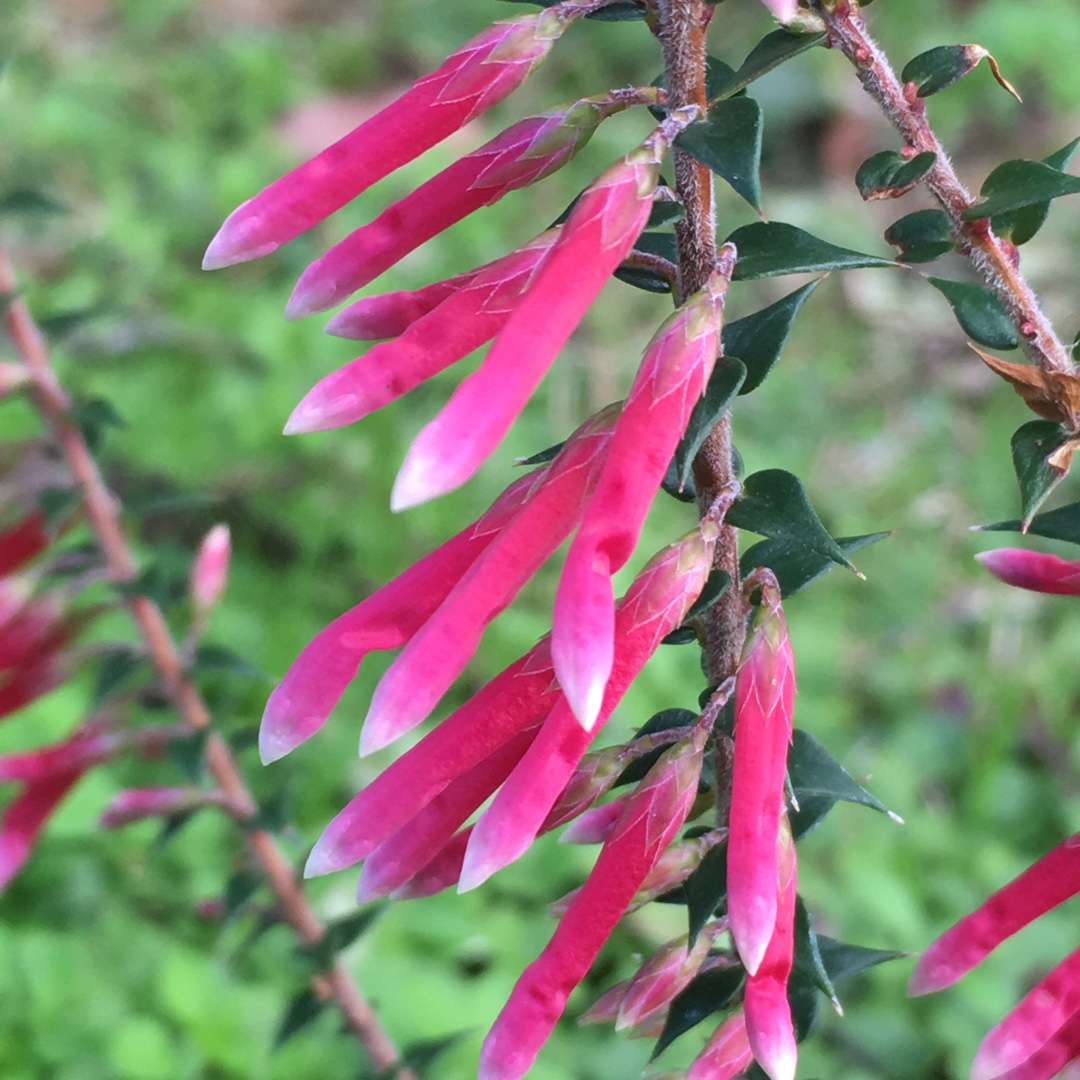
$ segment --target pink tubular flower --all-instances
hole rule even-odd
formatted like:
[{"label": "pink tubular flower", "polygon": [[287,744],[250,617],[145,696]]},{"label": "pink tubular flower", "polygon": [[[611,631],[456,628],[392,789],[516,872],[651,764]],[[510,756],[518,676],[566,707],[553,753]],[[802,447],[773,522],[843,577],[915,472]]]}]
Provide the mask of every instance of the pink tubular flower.
[{"label": "pink tubular flower", "polygon": [[909,984],[909,995],[920,995],[949,986],[973,968],[1006,939],[1040,916],[1080,891],[1080,834],[1076,834],[1056,847],[939,937],[922,955],[917,963]]},{"label": "pink tubular flower", "polygon": [[798,6],[798,0],[761,0],[772,14],[776,20],[782,23],[787,23],[794,19]]},{"label": "pink tubular flower", "polygon": [[728,859],[728,910],[733,938],[747,972],[752,975],[759,969],[777,922],[778,880],[778,840],[783,812],[787,753],[791,739],[795,688],[794,658],[781,605],[780,591],[774,580],[762,586],[762,601],[736,677],[734,745]]},{"label": "pink tubular flower", "polygon": [[794,947],[794,922],[797,888],[795,846],[786,816],[782,820],[777,846],[779,889],[774,930],[756,972],[748,974],[743,1001],[747,1035],[755,1059],[772,1080],[794,1080],[797,1061],[797,1049],[787,991],[787,986],[793,963]]},{"label": "pink tubular flower", "polygon": [[422,430],[410,448],[394,486],[391,505],[398,511],[451,491],[469,479],[499,443],[600,290],[631,249],[647,221],[659,175],[659,160],[665,141],[658,134],[614,165],[586,190],[575,205],[549,255],[477,371],[460,384],[443,410]]},{"label": "pink tubular flower", "polygon": [[649,508],[697,401],[702,397],[719,350],[723,302],[736,255],[729,244],[722,254],[723,270],[713,274],[707,286],[668,319],[653,338],[624,405],[600,479],[566,559],[554,607],[552,653],[559,682],[576,717],[588,731],[596,721],[613,660],[614,602],[611,576],[624,565],[632,553]]},{"label": "pink tubular flower", "polygon": [[[580,726],[564,698],[557,703],[532,745],[475,824],[458,889],[462,892],[477,886],[498,870],[521,856],[532,843],[585,753],[592,736]],[[679,625],[708,577],[716,529],[709,522],[655,556],[633,582],[616,614],[616,658],[597,724],[604,724],[627,687],[669,631]]]},{"label": "pink tubular flower", "polygon": [[582,426],[535,481],[515,514],[418,631],[391,666],[375,690],[361,735],[361,755],[380,749],[426,718],[475,652],[485,627],[511,600],[567,536],[580,516],[583,501],[588,497],[604,457],[617,412],[612,406]]},{"label": "pink tubular flower", "polygon": [[393,893],[420,872],[453,836],[455,832],[507,777],[535,736],[538,728],[534,725],[495,750],[491,755],[451,782],[408,822],[374,850],[365,860],[358,888],[357,901],[362,902]]},{"label": "pink tubular flower", "polygon": [[0,531],[0,578],[9,575],[43,552],[50,542],[50,538],[46,529],[45,514],[39,510],[34,510],[22,517],[17,523]]},{"label": "pink tubular flower", "polygon": [[472,563],[494,539],[524,499],[538,477],[535,473],[517,479],[477,521],[440,546],[351,610],[334,620],[305,647],[267,702],[262,721],[259,745],[264,764],[277,760],[311,736],[322,726],[369,651],[401,647],[441,602]]},{"label": "pink tubular flower", "polygon": [[421,79],[400,98],[309,161],[279,179],[232,212],[212,241],[204,257],[203,269],[215,269],[266,255],[328,216],[376,182],[426,151],[512,92],[545,57],[551,46],[578,13],[568,4],[525,17],[495,23],[450,56],[437,71]]},{"label": "pink tubular flower", "polygon": [[606,99],[584,99],[573,104],[518,122],[476,151],[464,157],[385,210],[378,218],[349,235],[306,269],[295,287],[286,309],[286,318],[297,318],[332,307],[383,273],[415,248],[479,208],[494,203],[510,191],[532,183],[559,169],[586,144],[598,125],[606,116],[626,106]]},{"label": "pink tubular flower", "polygon": [[92,765],[111,757],[127,739],[123,734],[82,731],[57,744],[0,756],[0,782],[18,782],[32,784],[59,773],[82,772]]},{"label": "pink tubular flower", "polygon": [[1000,549],[981,553],[975,556],[995,577],[1007,584],[1025,589],[1044,593],[1075,596],[1080,595],[1080,561],[1063,559],[1055,555],[1023,549]]},{"label": "pink tubular flower", "polygon": [[8,805],[0,822],[0,891],[4,890],[25,863],[37,838],[51,814],[84,773],[82,769],[54,773],[32,782]]},{"label": "pink tubular flower", "polygon": [[509,255],[477,271],[411,323],[397,340],[383,343],[319,381],[300,402],[285,425],[285,434],[325,430],[351,423],[391,402],[492,339],[507,322],[522,291],[526,289],[557,237],[559,231],[551,229]]},{"label": "pink tubular flower", "polygon": [[732,1080],[743,1073],[753,1061],[744,1013],[738,1012],[726,1018],[713,1033],[701,1054],[695,1058],[686,1074],[685,1080]]},{"label": "pink tubular flower", "polygon": [[309,856],[304,875],[315,876],[338,870],[360,861],[422,809],[452,780],[483,760],[516,735],[539,722],[550,711],[558,697],[546,639],[517,660],[359,792],[328,825]]},{"label": "pink tubular flower", "polygon": [[453,836],[435,856],[416,874],[390,895],[392,899],[415,899],[434,895],[457,884],[464,856],[472,826],[468,826]]},{"label": "pink tubular flower", "polygon": [[116,794],[99,817],[99,824],[104,828],[117,828],[149,818],[157,818],[189,813],[206,805],[222,805],[227,803],[224,793],[217,791],[206,791],[192,787],[152,787],[127,789]]},{"label": "pink tubular flower", "polygon": [[197,612],[204,617],[216,606],[224,593],[227,581],[231,550],[230,532],[227,525],[220,524],[213,527],[203,540],[192,569],[190,591]]},{"label": "pink tubular flower", "polygon": [[688,737],[669,749],[643,780],[619,824],[605,844],[583,888],[568,909],[541,955],[522,973],[482,1047],[478,1080],[519,1080],[527,1073],[563,1010],[571,992],[583,978],[648,872],[677,834],[696,797],[704,747],[708,734],[707,725],[702,724]]},{"label": "pink tubular flower", "polygon": [[631,792],[586,810],[570,823],[559,838],[559,843],[576,844],[596,844],[603,843],[619,820],[628,800],[633,796]]},{"label": "pink tubular flower", "polygon": [[[1076,950],[1044,977],[1006,1017],[989,1032],[980,1045],[972,1065],[971,1080],[986,1080],[1013,1075],[1012,1070],[1023,1068],[1050,1042],[1067,1023],[1080,1023],[1080,950]],[[1074,1051],[1080,1048],[1078,1044],[1073,1047]]]}]

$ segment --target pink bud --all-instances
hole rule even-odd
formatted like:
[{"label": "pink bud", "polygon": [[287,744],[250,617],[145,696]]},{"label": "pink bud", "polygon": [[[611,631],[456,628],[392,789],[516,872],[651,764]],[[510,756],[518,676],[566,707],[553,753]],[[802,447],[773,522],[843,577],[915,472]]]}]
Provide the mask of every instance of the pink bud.
[{"label": "pink bud", "polygon": [[361,298],[344,308],[329,319],[324,328],[325,333],[352,340],[375,341],[397,337],[405,332],[410,326],[468,285],[476,275],[489,269],[495,263],[488,263],[481,267],[442,281],[436,282],[412,291],[398,291]]},{"label": "pink bud", "polygon": [[428,716],[476,651],[485,627],[500,613],[571,531],[578,519],[606,451],[616,413],[613,408],[605,410],[580,428],[538,478],[516,513],[414,636],[381,680],[373,696],[361,737],[362,756],[385,746]]},{"label": "pink bud", "polygon": [[111,734],[91,734],[80,732],[60,743],[27,751],[0,756],[0,781],[34,783],[56,774],[85,770],[90,766],[111,757],[124,740],[124,736]]},{"label": "pink bud", "polygon": [[393,649],[403,645],[442,601],[471,564],[492,541],[523,500],[537,478],[534,472],[514,482],[480,519],[449,540],[325,628],[304,649],[268,700],[262,721],[259,746],[264,764],[277,760],[311,736],[322,726],[358,669],[365,655],[372,650]]},{"label": "pink bud", "polygon": [[203,261],[203,269],[215,269],[268,254],[334,212],[376,182],[429,149],[512,92],[542,60],[573,16],[558,9],[496,23],[451,55],[437,71],[421,79],[400,98],[309,161],[285,175],[231,213],[211,243]]},{"label": "pink bud", "polygon": [[13,391],[28,385],[31,380],[29,369],[22,363],[0,361],[0,399],[2,399]]},{"label": "pink bud", "polygon": [[753,1060],[743,1012],[737,1012],[726,1018],[713,1033],[701,1054],[695,1058],[686,1075],[686,1080],[732,1080],[743,1073]]},{"label": "pink bud", "polygon": [[191,787],[150,787],[127,789],[116,794],[99,817],[99,824],[104,828],[116,828],[149,818],[166,817],[190,812],[217,800],[215,792],[210,792]]},{"label": "pink bud", "polygon": [[598,1023],[614,1023],[619,1013],[619,1007],[631,982],[630,978],[626,979],[609,988],[583,1013],[579,1016],[577,1021],[579,1025],[586,1025]]},{"label": "pink bud", "polygon": [[777,920],[777,846],[783,812],[787,753],[791,741],[795,687],[794,659],[781,606],[779,589],[772,583],[762,587],[762,601],[737,674],[728,861],[728,909],[734,941],[748,973],[757,972]]},{"label": "pink bud", "polygon": [[391,503],[399,511],[455,489],[469,479],[499,443],[596,296],[630,250],[647,221],[659,173],[660,141],[655,140],[610,167],[578,200],[544,264],[477,371],[462,382],[440,414],[421,431],[409,451],[395,484]]},{"label": "pink bud", "polygon": [[791,21],[795,16],[798,4],[798,0],[761,0],[777,21],[785,24]]},{"label": "pink bud", "polygon": [[1023,549],[1000,549],[981,553],[975,556],[995,577],[1007,584],[1020,588],[1045,593],[1076,596],[1080,594],[1080,561],[1063,559],[1055,555]]},{"label": "pink bud", "polygon": [[37,838],[49,817],[82,775],[82,769],[52,774],[30,784],[8,804],[0,824],[0,893],[4,890],[26,862]]},{"label": "pink bud", "polygon": [[571,992],[583,978],[647,873],[680,829],[696,795],[707,728],[700,724],[693,735],[670,748],[642,781],[618,826],[605,844],[578,897],[573,901],[541,955],[524,971],[486,1039],[481,1054],[478,1080],[519,1080],[527,1073],[563,1010]]},{"label": "pink bud", "polygon": [[1005,1073],[998,1074],[1002,1080],[1068,1080],[1077,1076],[1077,1063],[1080,1059],[1080,1013],[1075,1013],[1064,1021],[1031,1056]]},{"label": "pink bud", "polygon": [[190,591],[197,612],[204,617],[216,606],[224,593],[227,581],[231,550],[230,532],[227,525],[219,524],[212,528],[202,542],[192,570]]},{"label": "pink bud", "polygon": [[1053,849],[1011,882],[993,894],[976,910],[962,919],[934,942],[923,954],[917,963],[908,987],[909,995],[919,995],[938,990],[953,983],[979,963],[1002,942],[1032,921],[1080,891],[1080,834],[1076,834]]},{"label": "pink bud", "polygon": [[288,318],[298,318],[333,306],[383,273],[415,248],[483,206],[493,204],[509,191],[530,184],[560,168],[586,143],[601,120],[617,108],[587,99],[540,116],[521,120],[476,151],[464,157],[385,210],[377,219],[352,233],[304,270],[285,311]]},{"label": "pink bud", "polygon": [[777,844],[779,888],[774,929],[756,972],[748,974],[743,1001],[748,1039],[755,1059],[772,1080],[794,1080],[797,1061],[797,1049],[787,990],[794,955],[794,920],[797,890],[795,846],[785,814]]},{"label": "pink bud", "polygon": [[626,563],[633,551],[646,516],[697,401],[702,397],[719,350],[723,302],[734,261],[733,251],[727,253],[725,272],[714,272],[707,288],[693,297],[661,326],[650,344],[620,416],[597,487],[568,553],[555,602],[551,645],[557,674],[573,712],[586,729],[591,729],[598,714],[613,658],[614,600],[611,576]]},{"label": "pink bud", "polygon": [[465,852],[472,827],[468,826],[455,835],[419,872],[391,894],[392,899],[413,899],[434,895],[457,884]]},{"label": "pink bud", "polygon": [[0,578],[9,575],[20,568],[46,549],[50,542],[44,515],[40,510],[33,510],[14,525],[0,531]]},{"label": "pink bud", "polygon": [[[533,841],[587,749],[593,735],[582,728],[563,698],[554,708],[531,747],[475,824],[459,887],[462,892],[477,886],[499,869],[520,857]],[[655,556],[634,581],[616,613],[616,657],[598,720],[598,727],[605,723],[630,683],[659,644],[660,639],[679,624],[703,586],[709,571],[714,540],[697,530]]]},{"label": "pink bud", "polygon": [[416,320],[397,340],[386,342],[322,379],[301,401],[285,425],[285,435],[330,429],[355,421],[389,403],[490,340],[506,324],[522,291],[526,288],[559,233],[550,230],[528,244],[473,275],[444,300]]},{"label": "pink bud", "polygon": [[1063,1026],[1075,1017],[1080,1017],[1080,950],[1076,950],[1042,979],[1007,1016],[988,1033],[980,1045],[971,1068],[971,1080],[990,1080],[1012,1074],[1011,1070],[1022,1067],[1048,1043]]},{"label": "pink bud", "polygon": [[559,838],[559,843],[576,844],[594,844],[603,843],[614,827],[632,796],[631,792],[585,811],[568,825]]}]

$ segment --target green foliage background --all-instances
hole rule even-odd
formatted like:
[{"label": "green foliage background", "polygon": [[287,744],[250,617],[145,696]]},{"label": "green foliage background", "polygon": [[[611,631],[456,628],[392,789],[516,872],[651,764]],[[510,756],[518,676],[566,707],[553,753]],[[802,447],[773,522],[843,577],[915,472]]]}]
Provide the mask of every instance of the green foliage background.
[{"label": "green foliage background", "polygon": [[[613,283],[498,456],[465,491],[390,520],[388,489],[407,445],[459,376],[441,377],[352,429],[284,440],[278,432],[301,394],[357,350],[321,334],[318,320],[285,324],[281,308],[296,276],[316,254],[503,124],[558,100],[653,78],[661,64],[642,24],[575,26],[537,77],[494,114],[366,193],[334,218],[268,259],[208,276],[198,269],[203,248],[227,211],[494,19],[524,10],[486,0],[158,0],[5,0],[0,6],[0,194],[28,188],[66,205],[68,214],[0,219],[32,306],[51,331],[60,375],[81,395],[107,397],[128,425],[110,433],[103,458],[112,485],[134,508],[153,497],[206,495],[208,502],[128,519],[145,555],[176,575],[209,525],[227,520],[236,546],[230,589],[210,636],[268,675],[205,674],[202,684],[223,730],[245,743],[273,682],[319,627],[476,515],[507,482],[513,459],[561,439],[587,412],[624,394],[641,349],[669,302]],[[1019,401],[972,359],[943,299],[911,269],[834,274],[809,301],[780,364],[764,388],[739,403],[735,437],[750,470],[780,466],[799,472],[834,534],[896,529],[895,537],[859,555],[867,583],[838,571],[789,605],[800,674],[797,718],[908,822],[903,828],[860,808],[842,807],[800,847],[802,889],[822,931],[870,946],[914,950],[1080,823],[1074,725],[1080,628],[1072,600],[1013,593],[981,574],[970,556],[1003,540],[969,533],[967,526],[1016,514],[1008,437],[1027,417]],[[244,885],[246,868],[234,830],[208,812],[162,845],[152,824],[104,835],[94,820],[112,793],[133,783],[178,782],[175,765],[122,762],[93,772],[64,806],[23,875],[0,901],[0,1074],[8,1079],[357,1078],[363,1060],[329,1013],[277,1051],[273,1033],[307,969],[283,929],[259,933],[260,891],[224,925],[199,915],[198,903]],[[580,882],[592,855],[548,840],[478,892],[391,907],[345,957],[400,1044],[467,1032],[428,1072],[450,1080],[474,1075],[478,1044],[517,975],[550,934],[543,906]],[[1080,27],[1071,0],[878,0],[867,16],[897,65],[930,45],[975,40],[990,48],[1027,100],[1021,109],[981,70],[928,105],[972,188],[1003,157],[1042,157],[1078,134]],[[1068,910],[1043,919],[956,989],[924,1001],[903,998],[909,964],[900,961],[846,988],[847,1019],[829,1017],[805,1051],[800,1075],[872,1080],[963,1077],[981,1034],[1077,939]],[[753,91],[766,109],[765,212],[834,241],[885,255],[884,226],[925,202],[862,205],[851,178],[865,156],[897,145],[839,55],[815,49],[764,80]],[[388,660],[373,656],[325,731],[284,762],[264,770],[251,749],[242,757],[255,791],[282,814],[284,844],[299,861],[325,822],[387,759],[356,760],[354,749],[365,701]],[[570,169],[450,230],[384,276],[369,292],[416,286],[495,257],[548,223],[587,181],[648,128],[640,116],[613,119]],[[648,1046],[565,1020],[532,1074],[538,1080],[609,1080],[640,1075]],[[1076,329],[1078,209],[1063,199],[1025,255],[1025,266],[1066,338]],[[555,564],[497,621],[454,701],[527,647],[548,625]],[[692,649],[669,649],[649,667],[611,727],[620,736],[660,707],[692,705],[701,683]],[[82,677],[0,730],[0,751],[60,738],[85,712],[95,661]],[[635,915],[575,1003],[580,1007],[683,925],[679,910]],[[713,51],[736,66],[770,24],[758,2],[727,0],[717,12]],[[687,508],[659,500],[635,565],[691,523]],[[313,882],[312,893],[327,917],[352,911],[353,873]],[[736,318],[791,290],[788,281],[737,287],[730,303]],[[2,437],[33,434],[36,420],[21,404],[0,407]],[[754,218],[726,191],[719,204],[722,234]],[[675,1068],[701,1043],[694,1033],[660,1061]],[[131,634],[120,616],[97,628],[101,641]],[[967,280],[959,261],[943,273]]]}]

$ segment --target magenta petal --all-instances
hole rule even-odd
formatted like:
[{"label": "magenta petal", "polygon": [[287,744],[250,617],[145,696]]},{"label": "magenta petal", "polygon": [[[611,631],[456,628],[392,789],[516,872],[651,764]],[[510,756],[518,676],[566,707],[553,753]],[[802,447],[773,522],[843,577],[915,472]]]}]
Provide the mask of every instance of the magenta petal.
[{"label": "magenta petal", "polygon": [[470,272],[411,291],[398,291],[362,298],[344,308],[329,319],[323,331],[332,336],[361,341],[375,341],[397,337],[402,334],[413,324],[468,284],[479,271]]},{"label": "magenta petal", "polygon": [[1023,549],[999,549],[977,554],[976,558],[997,578],[1007,584],[1025,589],[1044,593],[1075,596],[1080,595],[1080,561],[1063,559],[1055,555]]},{"label": "magenta petal", "polygon": [[4,890],[26,862],[37,838],[52,813],[83,774],[82,769],[53,774],[31,783],[8,804],[0,824],[0,893]]},{"label": "magenta petal", "polygon": [[472,827],[468,826],[455,835],[421,870],[390,895],[392,899],[413,899],[434,895],[457,884],[465,852]]},{"label": "magenta petal", "polygon": [[743,1073],[753,1060],[746,1029],[745,1019],[742,1012],[737,1012],[723,1021],[710,1038],[701,1054],[695,1058],[686,1074],[685,1080],[732,1080]]}]

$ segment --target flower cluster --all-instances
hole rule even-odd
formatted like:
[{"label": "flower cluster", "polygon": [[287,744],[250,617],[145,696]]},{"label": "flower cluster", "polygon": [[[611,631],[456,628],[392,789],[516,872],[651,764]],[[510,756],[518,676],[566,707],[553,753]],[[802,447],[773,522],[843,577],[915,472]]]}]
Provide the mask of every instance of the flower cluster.
[{"label": "flower cluster", "polygon": [[[1044,914],[1080,892],[1080,833],[1068,838],[987,899],[934,942],[921,956],[909,984],[909,994],[920,995],[943,989],[957,981],[1007,939]],[[978,1049],[971,1070],[971,1080],[1049,1080],[1080,1059],[1080,949],[1058,964],[1027,993],[1018,1005],[986,1035]],[[1017,587],[1050,594],[1080,595],[1080,562],[1026,549],[999,549],[976,556],[1001,581]]]},{"label": "flower cluster", "polygon": [[[683,300],[652,338],[625,400],[591,417],[549,458],[512,484],[480,518],[326,627],[304,648],[268,701],[259,736],[264,763],[281,758],[321,728],[369,650],[401,649],[375,690],[360,736],[361,755],[383,748],[430,717],[472,657],[486,628],[561,544],[572,536],[555,601],[552,632],[433,728],[350,801],[326,827],[306,862],[309,877],[363,862],[357,897],[418,897],[446,888],[472,889],[524,853],[538,835],[573,821],[563,839],[604,845],[585,884],[558,904],[559,926],[539,958],[524,972],[483,1046],[481,1080],[513,1080],[524,1075],[615,924],[631,908],[678,886],[727,834],[721,828],[672,846],[687,818],[696,816],[703,758],[730,679],[696,723],[589,755],[590,743],[663,638],[682,625],[709,577],[722,518],[736,492],[726,490],[693,531],[649,560],[617,603],[611,579],[632,557],[648,512],[720,353],[723,306],[738,253],[726,244],[701,290]],[[417,290],[353,299],[326,326],[332,334],[379,344],[314,385],[287,420],[286,434],[337,428],[380,408],[488,342],[491,348],[409,448],[392,490],[392,507],[401,511],[461,486],[491,456],[606,282],[630,254],[651,214],[664,154],[700,109],[671,109],[646,140],[609,167],[577,198],[562,222],[486,265]],[[794,1039],[785,994],[793,954],[794,853],[783,812],[786,750],[791,734],[793,670],[776,584],[768,579],[758,624],[736,683],[736,789],[730,857],[742,884],[732,892],[730,929],[749,972],[743,1011],[725,1021],[694,1069],[699,1077],[758,1060],[776,1080],[794,1075]],[[379,114],[233,211],[209,247],[204,266],[214,268],[270,253],[515,89],[571,21],[603,4],[567,2],[489,28]],[[664,91],[646,86],[601,94],[514,124],[335,245],[304,271],[286,307],[289,318],[336,306],[451,223],[556,170],[583,146],[605,116],[632,106],[665,104]],[[724,918],[659,953],[600,1010],[620,1027],[655,1025],[696,973],[739,960],[713,947],[730,930]],[[599,804],[630,761],[647,751],[660,755],[635,789]],[[794,4],[769,4],[783,18]]]}]

